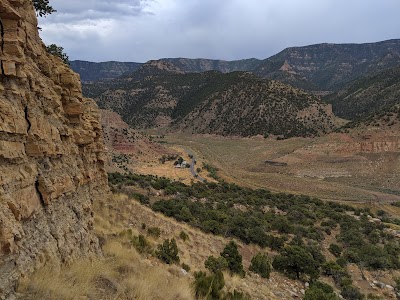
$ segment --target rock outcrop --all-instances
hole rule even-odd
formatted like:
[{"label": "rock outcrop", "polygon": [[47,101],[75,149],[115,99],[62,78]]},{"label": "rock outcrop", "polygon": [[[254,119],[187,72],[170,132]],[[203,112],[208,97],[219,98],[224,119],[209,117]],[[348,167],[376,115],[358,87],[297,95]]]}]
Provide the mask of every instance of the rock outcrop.
[{"label": "rock outcrop", "polygon": [[36,17],[31,0],[0,0],[1,39],[0,44],[1,75],[0,86],[0,299],[9,299],[13,293],[17,280],[47,262],[64,263],[78,257],[99,253],[98,241],[91,230],[93,226],[92,202],[108,194],[107,181],[104,169],[104,155],[101,126],[97,107],[93,100],[83,98],[79,76],[58,58],[48,54],[38,34]]}]

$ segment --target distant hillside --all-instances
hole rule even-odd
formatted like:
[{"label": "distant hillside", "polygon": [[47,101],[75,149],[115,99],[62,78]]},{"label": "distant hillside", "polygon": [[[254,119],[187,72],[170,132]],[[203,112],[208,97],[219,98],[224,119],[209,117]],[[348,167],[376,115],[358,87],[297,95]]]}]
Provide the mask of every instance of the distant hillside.
[{"label": "distant hillside", "polygon": [[296,47],[288,48],[277,54],[263,61],[261,65],[253,71],[254,73],[263,77],[280,80],[294,86],[310,90],[338,90],[347,83],[361,76],[383,70],[400,65],[400,39],[374,43],[360,44],[320,44],[301,47]]},{"label": "distant hillside", "polygon": [[[253,59],[247,59],[231,61],[204,59],[172,58],[164,58],[156,61],[170,64],[185,73],[203,72],[212,70],[226,73],[236,71],[247,71],[252,72],[258,76],[281,81],[296,87],[311,91],[338,91],[350,82],[361,76],[370,75],[393,67],[400,66],[400,38],[376,43],[354,44],[319,44],[301,47],[295,47],[287,48],[272,57],[263,60]],[[109,62],[101,63],[94,63],[78,61],[72,61],[71,65],[72,69],[80,74],[83,81],[107,80],[118,77],[125,73],[131,73],[137,70],[142,64],[136,63]]]},{"label": "distant hillside", "polygon": [[[330,106],[322,104],[318,98],[299,90],[278,82],[261,79],[249,73],[242,72],[224,73],[213,71],[202,73],[193,73],[183,74],[171,64],[157,62],[152,62],[143,66],[129,78],[125,77],[112,81],[105,91],[103,82],[100,86],[92,85],[92,94],[104,90],[96,98],[97,103],[104,108],[111,109],[119,113],[127,123],[136,128],[167,127],[195,133],[212,133],[226,135],[239,135],[244,136],[272,134],[286,137],[297,136],[308,136],[331,131],[338,125],[336,117],[331,113]],[[158,75],[144,76],[140,75],[157,65],[159,69]]]},{"label": "distant hillside", "polygon": [[187,73],[194,73],[210,71],[214,70],[219,71],[223,73],[227,73],[235,71],[251,71],[257,68],[262,62],[262,60],[255,59],[255,58],[238,60],[234,61],[217,60],[205,59],[198,59],[176,58],[164,58],[159,61],[167,62],[174,65],[183,71]]},{"label": "distant hillside", "polygon": [[343,118],[354,120],[366,117],[367,116],[374,112],[378,112],[383,108],[392,106],[396,104],[400,104],[400,67],[396,67],[388,70],[383,71],[375,75],[363,77],[354,81],[342,90],[336,93],[329,95],[324,98],[325,101],[332,104],[334,113]]},{"label": "distant hillside", "polygon": [[134,62],[117,62],[113,61],[96,63],[85,61],[77,60],[75,61],[71,61],[70,64],[71,69],[80,74],[81,81],[86,82],[101,80],[108,80],[116,78],[127,72],[131,72],[136,70],[143,64]]},{"label": "distant hillside", "polygon": [[374,128],[381,131],[388,131],[388,130],[400,132],[400,103],[392,106],[387,106],[374,113],[373,113],[368,116],[356,121],[348,123],[343,127],[341,131],[348,129],[362,129],[360,130],[367,129]]},{"label": "distant hillside", "polygon": [[[233,61],[202,59],[172,58],[164,58],[159,60],[152,60],[148,62],[154,62],[167,63],[186,73],[192,73],[209,71],[214,70],[226,73],[236,71],[251,71],[258,67],[262,61],[257,59],[246,59]],[[86,61],[77,60],[70,62],[70,67],[76,72],[80,74],[82,82],[105,81],[119,77],[127,73],[131,73],[139,69],[143,64],[134,62],[115,62],[115,61],[95,63]]]}]

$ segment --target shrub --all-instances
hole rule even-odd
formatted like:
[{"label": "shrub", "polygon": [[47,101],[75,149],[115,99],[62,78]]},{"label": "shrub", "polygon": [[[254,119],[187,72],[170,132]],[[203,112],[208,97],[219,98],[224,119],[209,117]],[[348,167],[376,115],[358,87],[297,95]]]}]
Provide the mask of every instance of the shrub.
[{"label": "shrub", "polygon": [[149,242],[144,236],[140,234],[140,235],[136,237],[136,236],[132,238],[132,243],[135,248],[138,252],[142,254],[146,253],[150,253],[152,252],[152,248]]},{"label": "shrub", "polygon": [[305,249],[299,246],[289,246],[284,248],[281,255],[276,256],[273,262],[273,267],[277,270],[283,273],[291,278],[295,278],[299,279],[302,274],[308,275],[312,279],[317,278],[319,274],[319,267],[318,263],[314,260],[313,256]]},{"label": "shrub", "polygon": [[344,249],[340,246],[336,244],[330,244],[329,248],[328,249],[335,257],[339,257],[341,254],[343,250]]},{"label": "shrub", "polygon": [[180,238],[184,241],[190,240],[189,239],[189,237],[187,233],[183,231],[181,231],[179,235]]},{"label": "shrub", "polygon": [[194,276],[195,280],[193,285],[194,287],[194,293],[197,299],[220,299],[221,297],[221,292],[225,284],[223,273],[219,271],[219,272],[207,276],[206,272],[195,272]]},{"label": "shrub", "polygon": [[233,240],[226,245],[224,249],[221,253],[221,256],[226,260],[228,265],[228,269],[233,273],[235,273],[243,277],[245,276],[245,272],[243,268],[242,261],[242,257],[238,251],[238,249],[237,245]]},{"label": "shrub", "polygon": [[191,271],[190,270],[190,266],[188,264],[184,263],[181,264],[182,269],[183,269],[187,272]]},{"label": "shrub", "polygon": [[155,238],[159,238],[161,234],[161,231],[159,227],[149,227],[147,231],[149,235],[155,237]]},{"label": "shrub", "polygon": [[162,261],[168,264],[179,262],[180,259],[178,255],[178,248],[175,239],[171,239],[171,240],[166,239],[161,245],[158,245],[158,249],[156,251],[156,256]]},{"label": "shrub", "polygon": [[304,300],[334,300],[338,299],[338,298],[334,292],[333,288],[327,284],[324,283],[319,281],[316,281],[311,285],[309,289],[307,289],[304,298]]},{"label": "shrub", "polygon": [[228,269],[228,264],[225,258],[224,257],[220,257],[216,258],[212,256],[209,256],[205,262],[205,266],[210,272],[214,273]]},{"label": "shrub", "polygon": [[130,197],[137,200],[138,201],[142,204],[147,205],[145,204],[149,204],[150,200],[149,197],[144,195],[140,193],[133,193],[129,195],[131,196]]},{"label": "shrub", "polygon": [[353,286],[349,285],[348,286],[344,286],[341,291],[341,294],[345,299],[350,300],[360,300],[364,299],[365,296],[361,293],[359,289]]},{"label": "shrub", "polygon": [[260,274],[262,278],[268,278],[270,277],[271,267],[270,261],[266,254],[259,253],[253,257],[251,261],[251,264],[249,268],[250,271]]}]

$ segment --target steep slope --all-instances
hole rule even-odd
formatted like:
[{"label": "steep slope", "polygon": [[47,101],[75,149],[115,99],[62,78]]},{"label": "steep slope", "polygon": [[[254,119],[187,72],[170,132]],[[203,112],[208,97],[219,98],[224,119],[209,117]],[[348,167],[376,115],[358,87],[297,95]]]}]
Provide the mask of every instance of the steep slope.
[{"label": "steep slope", "polygon": [[31,1],[17,0],[0,0],[0,13],[2,32],[2,50],[1,54],[2,78],[0,85],[0,291],[1,299],[11,297],[16,281],[22,276],[26,276],[36,268],[49,262],[56,264],[68,262],[75,258],[99,252],[98,240],[92,232],[93,222],[92,202],[101,197],[106,197],[108,191],[107,180],[104,168],[103,143],[98,109],[93,100],[83,98],[78,75],[71,71],[60,59],[48,54],[38,34],[36,17]]},{"label": "steep slope", "polygon": [[352,120],[363,118],[376,111],[379,111],[386,107],[392,106],[396,104],[400,104],[400,67],[396,67],[381,72],[375,75],[363,77],[354,81],[342,90],[336,93],[329,95],[324,98],[325,101],[333,105],[334,113],[341,117]]},{"label": "steep slope", "polygon": [[315,97],[281,83],[261,79],[249,73],[239,72],[234,72],[226,74],[214,71],[199,73],[180,74],[182,70],[173,68],[168,64],[162,64],[162,68],[156,73],[161,75],[141,76],[148,66],[143,66],[129,78],[119,78],[108,85],[109,89],[99,95],[96,100],[101,107],[114,110],[119,113],[128,124],[137,128],[166,127],[197,133],[214,133],[226,135],[244,135],[271,134],[287,136],[308,136],[330,131],[338,125],[338,121],[332,114],[329,106],[324,105]]},{"label": "steep slope", "polygon": [[78,60],[70,61],[70,65],[71,69],[80,74],[81,80],[83,82],[88,82],[102,80],[108,80],[116,78],[122,75],[127,72],[131,72],[136,70],[143,64],[134,62],[115,62],[117,61],[99,62],[100,63]]},{"label": "steep slope", "polygon": [[396,39],[376,43],[358,44],[319,44],[302,47],[298,47],[288,48],[277,54],[265,60],[254,72],[257,75],[268,78],[277,79],[295,86],[307,89],[324,90],[338,90],[348,82],[366,74],[383,70],[400,65],[400,40]]}]

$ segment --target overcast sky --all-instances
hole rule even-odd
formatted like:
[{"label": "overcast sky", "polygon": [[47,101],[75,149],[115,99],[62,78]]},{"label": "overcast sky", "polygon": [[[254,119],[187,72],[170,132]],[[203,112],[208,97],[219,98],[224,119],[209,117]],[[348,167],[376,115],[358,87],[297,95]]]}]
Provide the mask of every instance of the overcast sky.
[{"label": "overcast sky", "polygon": [[254,57],[264,59],[290,46],[300,46],[324,42],[335,43],[355,43],[374,42],[389,39],[400,38],[400,0],[50,0],[51,4],[58,12],[39,20],[42,29],[41,36],[46,44],[55,43],[64,48],[71,60],[107,61],[111,60],[143,62],[152,59],[171,57],[206,58],[232,60]]}]

